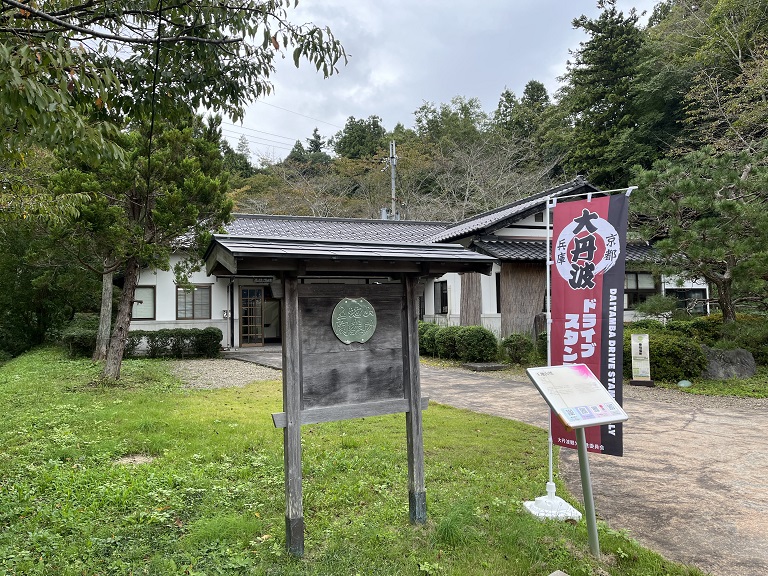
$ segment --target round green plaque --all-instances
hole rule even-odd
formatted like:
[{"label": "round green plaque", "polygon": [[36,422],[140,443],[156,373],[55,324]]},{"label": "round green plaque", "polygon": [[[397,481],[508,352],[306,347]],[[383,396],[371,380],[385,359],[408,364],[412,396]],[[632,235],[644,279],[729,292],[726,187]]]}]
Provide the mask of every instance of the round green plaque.
[{"label": "round green plaque", "polygon": [[364,343],[372,337],[377,327],[377,320],[375,311],[372,305],[364,298],[353,299],[349,298],[344,298],[336,305],[332,314],[332,328],[339,340],[346,344],[354,342]]}]

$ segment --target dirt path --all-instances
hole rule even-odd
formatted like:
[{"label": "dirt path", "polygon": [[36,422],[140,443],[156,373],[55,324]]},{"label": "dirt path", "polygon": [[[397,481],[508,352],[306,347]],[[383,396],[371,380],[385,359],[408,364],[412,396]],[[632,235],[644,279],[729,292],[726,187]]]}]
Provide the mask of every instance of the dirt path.
[{"label": "dirt path", "polygon": [[[597,515],[613,527],[629,529],[631,536],[669,559],[694,565],[716,576],[760,576],[768,574],[768,405],[767,401],[696,397],[673,390],[626,387],[624,407],[630,418],[625,427],[625,457],[590,455],[590,464]],[[532,385],[492,375],[422,367],[422,393],[432,401],[522,421],[545,428],[548,423],[546,405]],[[560,471],[571,493],[581,496],[578,460],[575,450],[562,449]]]}]

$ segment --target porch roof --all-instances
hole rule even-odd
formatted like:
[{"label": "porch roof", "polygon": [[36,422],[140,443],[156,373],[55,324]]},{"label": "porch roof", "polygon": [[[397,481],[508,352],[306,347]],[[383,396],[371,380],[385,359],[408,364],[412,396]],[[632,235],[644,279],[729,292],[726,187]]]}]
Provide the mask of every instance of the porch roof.
[{"label": "porch roof", "polygon": [[215,235],[205,255],[207,273],[219,276],[227,276],[256,273],[267,274],[293,273],[302,276],[362,276],[381,275],[392,276],[402,274],[422,276],[438,276],[448,272],[476,272],[490,274],[495,257],[470,251],[457,244],[424,244],[385,242],[322,240],[295,238],[264,238],[223,235]]}]

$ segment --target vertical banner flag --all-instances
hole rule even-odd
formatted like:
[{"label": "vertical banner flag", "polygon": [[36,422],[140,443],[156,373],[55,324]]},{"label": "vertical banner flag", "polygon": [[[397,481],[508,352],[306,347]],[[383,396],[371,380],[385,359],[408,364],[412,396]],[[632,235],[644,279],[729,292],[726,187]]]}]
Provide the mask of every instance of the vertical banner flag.
[{"label": "vertical banner flag", "polygon": [[[550,354],[552,366],[581,363],[588,365],[619,405],[623,404],[622,392],[624,280],[628,202],[626,194],[557,203],[553,210],[551,296]],[[622,425],[619,423],[585,428],[588,451],[619,456],[623,454]],[[568,430],[555,414],[551,414],[553,444],[576,448],[575,432]]]}]

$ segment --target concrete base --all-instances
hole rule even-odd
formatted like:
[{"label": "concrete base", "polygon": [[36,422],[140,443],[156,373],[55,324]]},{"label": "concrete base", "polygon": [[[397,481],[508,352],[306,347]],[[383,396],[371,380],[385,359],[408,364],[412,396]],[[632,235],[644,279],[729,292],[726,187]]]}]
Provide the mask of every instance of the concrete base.
[{"label": "concrete base", "polygon": [[547,482],[547,496],[536,497],[534,501],[528,501],[524,502],[525,508],[533,515],[539,518],[546,519],[568,520],[579,521],[583,515],[572,506],[561,498],[555,495],[555,484],[552,482]]}]

